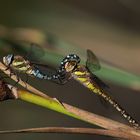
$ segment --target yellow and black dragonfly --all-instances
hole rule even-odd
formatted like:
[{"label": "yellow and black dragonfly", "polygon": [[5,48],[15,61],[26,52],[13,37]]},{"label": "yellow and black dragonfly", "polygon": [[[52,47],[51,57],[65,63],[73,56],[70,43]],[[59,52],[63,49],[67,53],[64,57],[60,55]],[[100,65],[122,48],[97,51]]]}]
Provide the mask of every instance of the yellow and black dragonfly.
[{"label": "yellow and black dragonfly", "polygon": [[[21,55],[9,54],[3,57],[3,64],[7,67],[6,71],[7,70],[9,69],[11,72],[11,76],[12,74],[17,75],[17,81],[18,79],[18,73],[23,73],[27,75],[28,78],[28,75],[31,76],[41,79],[49,80],[53,80],[52,81],[58,78],[58,73],[56,76],[55,72],[56,73],[55,69],[50,66],[49,66],[45,64],[43,64],[30,60],[33,56],[34,53],[30,54],[29,59],[28,59],[25,57]],[[36,45],[32,44],[31,46],[32,50],[39,52],[40,52],[40,49],[36,49],[39,47]],[[48,75],[47,70],[50,70],[50,68],[52,72],[53,70],[53,74],[49,74]],[[41,67],[45,68],[45,73],[41,72]]]},{"label": "yellow and black dragonfly", "polygon": [[[71,54],[66,56],[61,62],[61,64],[58,70],[59,76],[63,75],[61,76],[63,77],[59,77],[59,79],[58,83],[63,84],[67,82],[68,80],[72,78],[79,82],[90,90],[95,94],[99,95],[101,97],[106,101],[112,105],[133,127],[139,128],[139,124],[121,107],[113,98],[108,95],[104,89],[105,86],[106,88],[106,84],[103,82],[94,74],[92,73],[100,69],[100,65],[98,60],[91,50],[87,50],[87,58],[86,65],[84,65],[80,64],[80,57],[75,54]],[[63,74],[60,74],[61,73]]]}]

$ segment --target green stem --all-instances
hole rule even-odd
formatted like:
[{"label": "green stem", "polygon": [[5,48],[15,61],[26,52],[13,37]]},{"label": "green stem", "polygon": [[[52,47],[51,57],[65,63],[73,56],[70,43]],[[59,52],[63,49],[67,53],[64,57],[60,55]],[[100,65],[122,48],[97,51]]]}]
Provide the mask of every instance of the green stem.
[{"label": "green stem", "polygon": [[[19,99],[44,107],[58,112],[69,116],[86,122],[92,124],[99,126],[103,128],[112,130],[117,129],[123,129],[125,131],[129,131],[127,130],[134,132],[132,131],[136,131],[134,129],[128,126],[118,122],[112,120],[96,114],[86,111],[83,110],[67,104],[65,103],[61,103],[57,100],[53,98],[47,97],[45,97],[45,98],[31,93],[27,91],[19,90],[18,91],[18,95]],[[139,136],[139,133],[138,134]]]},{"label": "green stem", "polygon": [[34,94],[32,94],[29,92],[21,90],[19,90],[18,93],[18,95],[20,99],[34,104],[50,109],[64,114],[78,119],[82,120],[79,116],[72,113],[68,111],[67,110],[60,102],[52,98],[47,97],[45,98],[42,97]]}]

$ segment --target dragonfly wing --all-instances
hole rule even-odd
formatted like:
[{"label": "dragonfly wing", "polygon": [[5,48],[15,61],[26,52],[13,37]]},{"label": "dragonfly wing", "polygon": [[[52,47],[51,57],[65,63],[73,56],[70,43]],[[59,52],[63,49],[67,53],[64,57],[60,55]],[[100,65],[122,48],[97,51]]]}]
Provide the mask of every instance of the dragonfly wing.
[{"label": "dragonfly wing", "polygon": [[[93,83],[96,83],[99,88],[104,91],[105,91],[110,88],[109,87],[108,85],[107,85],[95,75],[94,76],[93,72],[99,70],[101,67],[99,63],[99,61],[96,56],[91,50],[87,50],[87,57],[86,66],[89,71],[91,75],[91,77],[90,77]],[[108,107],[108,104],[102,97],[98,96],[101,103],[102,104],[106,107]]]},{"label": "dragonfly wing", "polygon": [[19,42],[8,41],[6,42],[12,46],[11,48],[13,49],[14,54],[17,54],[22,56],[27,59],[37,61],[39,61],[42,56],[44,56],[45,53],[43,48],[37,44],[31,43],[25,41]]},{"label": "dragonfly wing", "polygon": [[[96,83],[99,88],[104,92],[108,90],[109,88],[110,87],[106,84],[100,79],[95,75],[91,73],[91,77],[90,77],[93,83]],[[108,108],[109,106],[108,102],[104,100],[101,96],[98,96],[101,103],[105,108]]]},{"label": "dragonfly wing", "polygon": [[98,85],[98,88],[99,86],[102,90],[106,90],[109,89],[109,86],[106,84],[100,79],[95,75],[91,73],[91,77],[90,77],[92,81]]},{"label": "dragonfly wing", "polygon": [[99,63],[99,61],[96,56],[91,50],[87,50],[87,57],[86,66],[91,73],[93,73],[95,71],[99,70],[101,67]]},{"label": "dragonfly wing", "polygon": [[39,62],[42,56],[43,57],[45,54],[44,50],[40,45],[33,43],[29,43],[27,42],[26,44],[26,42],[22,45],[26,46],[26,48],[24,47],[27,51],[27,54],[26,52],[25,57],[31,61],[34,60],[34,61],[38,61]]},{"label": "dragonfly wing", "polygon": [[56,71],[56,68],[50,65],[44,64],[37,62],[31,61],[31,65],[35,66],[35,67],[39,66],[37,67],[43,67],[53,71]]}]

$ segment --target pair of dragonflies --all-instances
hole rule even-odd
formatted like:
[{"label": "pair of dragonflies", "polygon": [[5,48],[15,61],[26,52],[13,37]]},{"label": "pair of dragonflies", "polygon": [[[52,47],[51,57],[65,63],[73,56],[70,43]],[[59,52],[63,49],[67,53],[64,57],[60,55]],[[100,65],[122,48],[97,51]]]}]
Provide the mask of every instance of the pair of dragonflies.
[{"label": "pair of dragonflies", "polygon": [[69,80],[72,78],[79,82],[90,90],[94,93],[98,95],[113,106],[132,126],[137,128],[140,126],[139,125],[123,108],[112,98],[106,93],[105,87],[107,87],[105,83],[100,80],[94,73],[96,71],[100,69],[100,65],[98,60],[94,53],[90,50],[87,50],[87,58],[86,65],[84,65],[80,64],[80,57],[75,54],[70,54],[65,57],[61,62],[59,67],[54,74],[43,74],[39,68],[38,70],[35,66],[35,64],[33,64],[29,61],[25,59],[21,56],[12,54],[6,55],[8,56],[3,57],[3,63],[8,67],[6,68],[11,70],[11,72],[17,71],[25,73],[31,76],[33,76],[42,79],[50,80],[59,84],[64,84]]}]

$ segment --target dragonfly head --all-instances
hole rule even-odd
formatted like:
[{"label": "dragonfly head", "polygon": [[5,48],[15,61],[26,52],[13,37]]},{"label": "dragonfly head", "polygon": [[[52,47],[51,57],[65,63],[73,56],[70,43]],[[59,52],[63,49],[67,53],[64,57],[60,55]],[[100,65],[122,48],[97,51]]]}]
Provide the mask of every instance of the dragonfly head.
[{"label": "dragonfly head", "polygon": [[67,72],[71,72],[74,71],[78,64],[79,62],[80,64],[80,60],[79,56],[78,56],[75,54],[69,54],[71,55],[67,55],[62,61],[61,64],[61,68]]},{"label": "dragonfly head", "polygon": [[14,58],[14,55],[12,54],[10,54],[4,57],[3,58],[3,63],[7,66],[9,66],[12,62]]},{"label": "dragonfly head", "polygon": [[75,68],[77,65],[78,64],[74,61],[70,61],[70,62],[65,63],[65,68],[66,72],[72,72]]}]

